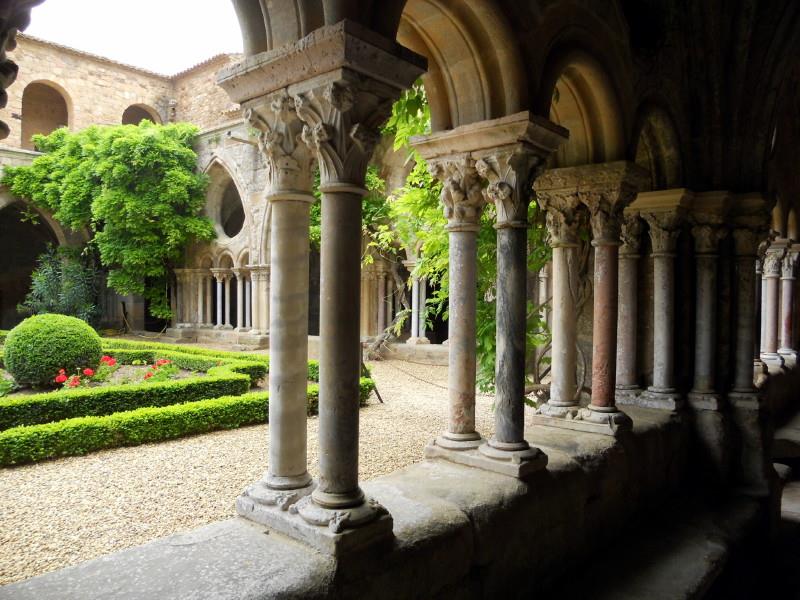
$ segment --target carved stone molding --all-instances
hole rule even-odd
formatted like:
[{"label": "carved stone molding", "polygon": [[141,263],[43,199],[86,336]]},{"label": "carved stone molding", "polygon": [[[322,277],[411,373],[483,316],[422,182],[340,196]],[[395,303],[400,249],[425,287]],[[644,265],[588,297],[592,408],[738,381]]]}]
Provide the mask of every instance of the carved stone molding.
[{"label": "carved stone molding", "polygon": [[620,235],[622,244],[620,251],[621,254],[630,255],[638,255],[640,250],[641,242],[641,235],[644,228],[642,221],[638,213],[628,213],[623,216]]},{"label": "carved stone molding", "polygon": [[483,157],[476,161],[476,169],[481,176],[489,182],[484,194],[496,205],[496,229],[509,227],[524,228],[528,226],[527,217],[528,207],[532,193],[531,185],[536,176],[543,171],[544,159],[522,146],[511,149],[501,150]]},{"label": "carved stone molding", "polygon": [[297,114],[294,101],[284,89],[258,101],[249,103],[244,112],[245,120],[253,127],[259,131],[259,147],[267,162],[268,180],[268,197],[273,201],[284,199],[301,199],[314,200],[310,193],[312,188],[314,155],[311,150],[301,138],[304,126]]},{"label": "carved stone molding", "polygon": [[727,228],[717,225],[704,224],[702,225],[694,225],[691,230],[695,246],[695,250],[698,254],[715,255],[718,250],[719,242],[727,236]]},{"label": "carved stone molding", "polygon": [[432,175],[443,183],[440,199],[444,209],[444,214],[448,221],[448,231],[477,231],[480,226],[480,218],[486,202],[478,172],[475,166],[475,161],[467,155],[433,160],[429,162],[429,169]]},{"label": "carved stone molding", "polygon": [[577,194],[568,194],[541,192],[537,192],[537,198],[540,205],[546,212],[546,224],[548,231],[548,241],[551,247],[573,247],[578,245],[579,241],[578,235],[580,230],[585,226],[585,214],[577,198]]},{"label": "carved stone molding", "polygon": [[645,213],[641,214],[642,218],[647,222],[650,227],[650,235],[652,244],[653,254],[666,254],[670,255],[674,254],[676,241],[680,231],[680,226],[684,216],[678,213],[673,212],[671,213]]}]

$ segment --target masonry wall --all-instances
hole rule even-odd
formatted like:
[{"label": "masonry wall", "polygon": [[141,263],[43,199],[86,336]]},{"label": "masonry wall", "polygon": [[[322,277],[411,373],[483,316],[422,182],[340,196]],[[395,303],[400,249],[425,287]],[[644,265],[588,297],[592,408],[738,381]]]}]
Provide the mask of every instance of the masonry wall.
[{"label": "masonry wall", "polygon": [[233,55],[214,58],[176,76],[173,81],[173,97],[176,101],[174,116],[175,120],[192,122],[204,130],[218,125],[233,118],[238,114],[237,105],[233,104],[225,91],[216,84],[216,73],[227,64],[237,61],[240,57]]}]

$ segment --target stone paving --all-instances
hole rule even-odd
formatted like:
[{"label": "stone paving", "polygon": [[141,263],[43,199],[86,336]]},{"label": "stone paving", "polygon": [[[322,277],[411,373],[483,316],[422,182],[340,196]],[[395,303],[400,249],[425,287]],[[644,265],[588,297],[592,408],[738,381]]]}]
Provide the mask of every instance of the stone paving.
[{"label": "stone paving", "polygon": [[[266,470],[268,425],[212,433],[156,444],[116,449],[15,468],[0,469],[0,584],[26,578],[231,516],[237,494]],[[447,399],[447,367],[396,361],[383,361],[369,364],[385,403],[380,405],[374,395],[361,413],[360,461],[359,472],[361,481],[383,475],[422,459],[423,445],[441,431],[446,421]],[[492,433],[491,397],[477,397],[477,429],[486,436]],[[317,475],[317,418],[308,419],[310,473]]]}]

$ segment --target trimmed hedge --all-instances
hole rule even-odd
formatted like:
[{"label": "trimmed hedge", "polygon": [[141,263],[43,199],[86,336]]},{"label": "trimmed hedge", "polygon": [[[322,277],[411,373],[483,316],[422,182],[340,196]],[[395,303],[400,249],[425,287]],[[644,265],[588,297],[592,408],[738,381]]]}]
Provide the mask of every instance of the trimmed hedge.
[{"label": "trimmed hedge", "polygon": [[40,424],[78,417],[107,415],[117,412],[152,406],[165,406],[224,396],[239,395],[247,392],[255,381],[264,377],[267,372],[266,362],[240,361],[192,356],[177,352],[164,350],[157,352],[142,350],[115,350],[114,355],[120,363],[130,364],[134,359],[152,363],[158,358],[167,358],[182,369],[207,371],[206,376],[161,382],[123,384],[91,388],[64,389],[53,392],[0,400],[0,430],[18,426]]},{"label": "trimmed hedge", "polygon": [[101,339],[94,329],[81,319],[59,314],[41,314],[26,318],[9,332],[4,343],[4,366],[19,385],[54,386],[53,379],[63,367],[69,374],[86,367],[96,368],[102,355]]},{"label": "trimmed hedge", "polygon": [[[221,429],[230,429],[251,424],[268,422],[268,395],[265,391],[240,395],[210,399],[162,407],[150,407],[103,416],[93,416],[69,419],[53,423],[17,427],[0,432],[0,465],[7,466],[35,462],[50,458],[79,455],[103,449],[154,442]],[[308,391],[308,413],[314,415],[318,409],[318,386],[312,384]],[[364,404],[374,387],[374,381],[363,377],[360,381],[360,404]]]}]

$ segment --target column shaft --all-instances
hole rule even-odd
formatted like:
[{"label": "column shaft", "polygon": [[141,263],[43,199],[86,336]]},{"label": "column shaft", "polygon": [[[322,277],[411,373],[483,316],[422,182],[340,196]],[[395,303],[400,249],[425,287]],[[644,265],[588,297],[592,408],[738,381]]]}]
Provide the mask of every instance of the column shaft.
[{"label": "column shaft", "polygon": [[386,321],[386,274],[382,272],[378,274],[378,304],[377,308],[378,312],[378,335],[382,334],[386,327],[387,326]]},{"label": "column shaft", "polygon": [[622,253],[619,258],[618,301],[618,316],[616,374],[616,388],[622,390],[629,390],[638,388],[637,377],[637,334],[638,312],[638,254]]},{"label": "column shaft", "polygon": [[427,296],[426,283],[426,279],[419,279],[419,289],[418,293],[419,299],[418,303],[419,307],[419,312],[418,331],[421,338],[426,338],[426,318],[427,314],[426,307]]},{"label": "column shaft", "polygon": [[224,280],[225,294],[224,305],[225,303],[225,327],[231,327],[231,318],[232,314],[231,299],[231,279],[230,275],[226,275]]},{"label": "column shaft", "polygon": [[202,325],[204,321],[204,315],[205,311],[204,306],[205,293],[203,288],[204,278],[202,274],[198,273],[194,277],[196,288],[197,322],[198,327]]},{"label": "column shaft", "polygon": [[618,244],[599,243],[595,244],[594,284],[592,384],[591,406],[606,408],[615,406],[614,396],[616,376],[618,293]]},{"label": "column shaft", "polygon": [[785,276],[781,278],[781,306],[780,353],[791,353],[794,351],[793,334],[793,308],[794,310],[793,291],[795,281],[794,277],[787,277]]},{"label": "column shaft", "polygon": [[766,283],[765,306],[766,310],[765,321],[765,331],[763,352],[766,354],[776,354],[778,347],[778,297],[779,279],[778,275],[765,274]]},{"label": "column shaft", "polygon": [[715,371],[714,356],[716,336],[716,298],[717,276],[717,256],[713,254],[696,254],[696,312],[695,335],[695,364],[693,388],[692,393],[713,393],[715,389]]},{"label": "column shaft", "polygon": [[237,271],[236,276],[237,301],[236,304],[236,328],[239,330],[243,329],[244,315],[244,276]]},{"label": "column shaft", "polygon": [[248,330],[252,328],[252,280],[248,277],[245,281],[245,326]]},{"label": "column shaft", "polygon": [[204,321],[206,325],[211,326],[213,323],[213,317],[212,313],[213,309],[213,277],[207,275],[203,277],[203,282],[205,297],[205,317]]},{"label": "column shaft", "polygon": [[217,278],[216,281],[216,327],[223,327],[223,282],[222,278]]},{"label": "column shaft", "polygon": [[506,449],[524,449],[529,446],[524,440],[525,350],[526,333],[527,249],[527,229],[520,227],[504,227],[497,230],[497,271],[502,274],[502,282],[498,282],[497,289],[496,391],[495,400],[495,435],[491,444]]},{"label": "column shaft", "polygon": [[411,337],[415,338],[419,337],[419,282],[418,278],[414,276],[412,279],[412,301],[411,324]]},{"label": "column shaft", "polygon": [[654,268],[654,322],[653,391],[659,391],[670,392],[674,391],[674,293],[674,254],[653,254]]},{"label": "column shaft", "polygon": [[[309,237],[309,216],[310,201],[282,200],[272,202],[271,241],[271,280],[269,413],[270,431],[268,484],[272,487],[300,487],[308,484],[311,478],[307,471],[307,396]],[[321,438],[324,425],[320,422]]]},{"label": "column shaft", "polygon": [[571,279],[570,266],[575,263],[575,246],[560,245],[553,248],[552,273],[553,299],[552,298],[551,393],[549,404],[556,407],[577,407],[576,357],[576,310]]},{"label": "column shaft", "polygon": [[736,260],[736,271],[739,284],[738,288],[736,350],[736,365],[734,385],[734,392],[753,392],[753,349],[755,337],[754,322],[758,322],[758,319],[754,319],[755,295],[756,291],[755,256],[738,256]]},{"label": "column shaft", "polygon": [[319,505],[330,508],[343,507],[361,503],[363,495],[358,485],[359,376],[361,354],[359,328],[360,301],[361,195],[350,192],[323,192],[322,211],[320,339],[320,390],[319,413],[320,477],[313,498]]}]

